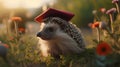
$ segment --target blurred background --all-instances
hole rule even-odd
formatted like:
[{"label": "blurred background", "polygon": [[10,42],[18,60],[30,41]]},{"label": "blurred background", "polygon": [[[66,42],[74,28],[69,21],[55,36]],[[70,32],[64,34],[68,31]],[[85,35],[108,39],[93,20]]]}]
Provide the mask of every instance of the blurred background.
[{"label": "blurred background", "polygon": [[74,18],[72,20],[73,23],[77,24],[78,27],[88,27],[88,23],[93,21],[93,17],[92,12],[94,10],[101,10],[99,9],[104,7],[108,9],[112,6],[114,5],[110,3],[112,2],[109,0],[0,0],[0,23],[2,23],[4,19],[4,18],[8,18],[8,19],[12,16],[20,16],[23,20],[24,24],[23,25],[27,23],[25,22],[34,22],[34,18],[38,15],[45,10],[50,7],[55,8],[61,10],[65,10],[71,12],[75,14]]},{"label": "blurred background", "polygon": [[[111,3],[111,0],[0,0],[0,29],[1,31],[4,30],[3,32],[6,31],[7,32],[6,28],[5,30],[4,29],[4,27],[5,29],[7,25],[11,25],[9,27],[11,31],[14,31],[14,23],[12,23],[11,18],[11,17],[15,17],[15,16],[23,18],[21,19],[23,20],[19,23],[18,24],[18,28],[24,28],[22,29],[26,31],[24,32],[35,35],[39,30],[39,24],[34,21],[34,18],[40,14],[47,9],[51,7],[52,8],[56,8],[56,9],[68,11],[74,13],[75,15],[72,19],[71,21],[76,24],[80,29],[81,27],[82,33],[83,31],[84,36],[91,35],[92,35],[92,31],[91,28],[89,28],[88,24],[93,22],[94,20],[93,10],[94,11],[96,11],[98,16],[104,15],[100,12],[101,8],[106,8],[106,10],[111,9],[109,8],[114,7],[116,6]],[[86,39],[92,38],[89,36]]]},{"label": "blurred background", "polygon": [[[5,27],[3,23],[8,22],[10,22],[9,19],[14,16],[18,16],[22,18],[22,23],[19,23],[18,26],[19,27],[27,28],[27,31],[29,31],[29,33],[34,33],[39,30],[39,26],[38,23],[35,23],[34,18],[47,9],[51,7],[54,8],[61,10],[63,10],[71,12],[75,14],[75,15],[71,21],[77,25],[78,27],[83,28],[87,28],[88,30],[89,26],[88,28],[88,23],[94,22],[93,21],[93,16],[92,11],[94,10],[98,10],[99,12],[100,8],[105,8],[109,9],[110,7],[114,7],[114,5],[110,2],[112,1],[106,0],[0,0],[0,28],[4,28]],[[13,26],[13,24],[11,24],[11,29]]]}]

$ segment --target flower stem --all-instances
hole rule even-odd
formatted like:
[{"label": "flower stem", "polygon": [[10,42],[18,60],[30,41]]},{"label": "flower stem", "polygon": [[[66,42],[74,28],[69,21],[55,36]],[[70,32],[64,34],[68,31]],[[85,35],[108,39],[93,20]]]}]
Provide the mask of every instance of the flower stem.
[{"label": "flower stem", "polygon": [[17,24],[14,20],[15,29],[16,37],[18,36],[18,30],[17,32],[18,26],[17,28]]},{"label": "flower stem", "polygon": [[118,41],[115,37],[113,33],[112,34],[108,28],[106,29],[108,33],[110,36],[114,41],[115,47],[116,45],[119,49],[120,47],[119,42]]},{"label": "flower stem", "polygon": [[8,26],[9,26],[7,22],[8,21],[5,21],[7,33],[9,38],[9,31]]},{"label": "flower stem", "polygon": [[117,10],[118,14],[120,12],[119,8],[118,3],[115,3]]},{"label": "flower stem", "polygon": [[113,19],[112,14],[109,14],[110,18],[110,25],[111,31],[113,34],[114,29],[113,28]]},{"label": "flower stem", "polygon": [[100,21],[100,19],[97,15],[97,13],[95,16],[98,21]]},{"label": "flower stem", "polygon": [[100,29],[99,28],[95,28],[97,29],[97,38],[98,36],[97,40],[98,38],[98,43],[100,43]]}]

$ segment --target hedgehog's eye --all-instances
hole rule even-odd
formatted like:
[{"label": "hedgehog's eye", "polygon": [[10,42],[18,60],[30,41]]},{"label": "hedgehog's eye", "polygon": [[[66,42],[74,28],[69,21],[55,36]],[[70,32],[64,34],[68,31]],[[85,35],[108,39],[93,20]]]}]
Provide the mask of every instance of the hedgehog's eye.
[{"label": "hedgehog's eye", "polygon": [[47,30],[49,32],[54,32],[54,28],[52,27],[48,27]]}]

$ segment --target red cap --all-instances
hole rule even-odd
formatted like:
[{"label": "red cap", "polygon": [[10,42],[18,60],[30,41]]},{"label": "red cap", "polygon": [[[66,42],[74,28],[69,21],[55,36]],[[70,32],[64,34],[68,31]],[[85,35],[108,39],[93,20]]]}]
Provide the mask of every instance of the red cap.
[{"label": "red cap", "polygon": [[51,8],[50,8],[44,12],[36,17],[35,20],[36,22],[40,22],[44,19],[48,17],[58,17],[64,20],[69,21],[71,20],[74,15],[75,14],[64,11],[58,10]]}]

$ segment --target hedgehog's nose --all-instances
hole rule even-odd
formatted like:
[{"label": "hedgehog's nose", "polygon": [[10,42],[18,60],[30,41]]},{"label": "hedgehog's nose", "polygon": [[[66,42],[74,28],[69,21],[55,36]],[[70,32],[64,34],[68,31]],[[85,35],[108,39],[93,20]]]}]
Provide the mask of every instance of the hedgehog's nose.
[{"label": "hedgehog's nose", "polygon": [[38,32],[37,35],[37,37],[41,37],[41,32]]}]

